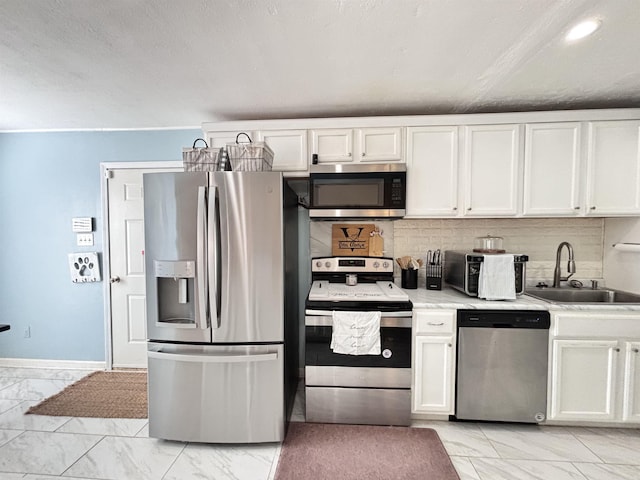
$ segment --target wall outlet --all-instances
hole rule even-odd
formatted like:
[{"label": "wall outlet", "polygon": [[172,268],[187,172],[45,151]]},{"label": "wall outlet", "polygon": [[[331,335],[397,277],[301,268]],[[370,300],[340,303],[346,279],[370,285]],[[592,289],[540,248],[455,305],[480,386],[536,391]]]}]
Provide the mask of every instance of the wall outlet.
[{"label": "wall outlet", "polygon": [[24,338],[31,338],[31,333],[30,326],[27,326],[24,331]]}]

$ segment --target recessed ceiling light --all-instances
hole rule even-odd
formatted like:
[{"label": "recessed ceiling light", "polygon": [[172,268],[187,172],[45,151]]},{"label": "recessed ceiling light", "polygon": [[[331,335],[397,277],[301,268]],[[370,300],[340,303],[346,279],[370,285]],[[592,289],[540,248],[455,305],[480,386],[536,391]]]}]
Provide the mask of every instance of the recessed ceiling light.
[{"label": "recessed ceiling light", "polygon": [[574,41],[585,37],[592,34],[599,28],[601,24],[600,20],[594,19],[590,19],[582,22],[574,26],[568,33],[565,37],[567,41]]}]

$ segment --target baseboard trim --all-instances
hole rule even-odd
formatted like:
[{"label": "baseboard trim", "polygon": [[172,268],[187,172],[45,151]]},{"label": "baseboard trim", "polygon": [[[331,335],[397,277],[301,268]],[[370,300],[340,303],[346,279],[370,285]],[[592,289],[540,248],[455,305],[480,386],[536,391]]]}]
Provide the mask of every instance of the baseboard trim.
[{"label": "baseboard trim", "polygon": [[102,361],[82,361],[62,360],[40,359],[12,358],[0,358],[0,367],[11,367],[34,368],[63,369],[97,370],[106,370],[106,362]]}]

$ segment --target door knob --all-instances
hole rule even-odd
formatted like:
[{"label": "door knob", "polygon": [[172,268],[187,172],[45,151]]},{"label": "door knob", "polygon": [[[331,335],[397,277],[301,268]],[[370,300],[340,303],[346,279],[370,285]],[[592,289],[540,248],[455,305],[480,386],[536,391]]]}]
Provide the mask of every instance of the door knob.
[{"label": "door knob", "polygon": [[119,283],[120,281],[120,277],[118,276],[112,276],[110,279],[110,283]]}]

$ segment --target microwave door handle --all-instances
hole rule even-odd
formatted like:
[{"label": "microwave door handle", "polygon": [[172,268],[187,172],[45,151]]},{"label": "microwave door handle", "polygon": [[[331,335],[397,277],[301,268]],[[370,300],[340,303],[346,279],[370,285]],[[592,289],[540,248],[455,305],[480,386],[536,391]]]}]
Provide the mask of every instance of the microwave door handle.
[{"label": "microwave door handle", "polygon": [[218,192],[217,187],[209,187],[208,204],[207,240],[208,248],[207,265],[208,271],[209,295],[208,299],[211,322],[211,326],[214,330],[220,328],[220,313],[219,309],[220,291],[219,277],[218,273],[220,266],[219,258],[218,239],[219,234],[218,230],[219,220],[219,214],[217,196]]},{"label": "microwave door handle", "polygon": [[196,323],[199,328],[204,329],[208,329],[207,314],[207,292],[208,288],[206,270],[207,248],[205,234],[207,230],[206,201],[206,186],[199,186],[197,197],[197,210],[196,215],[197,219],[196,234],[196,272],[197,294],[197,302]]}]

